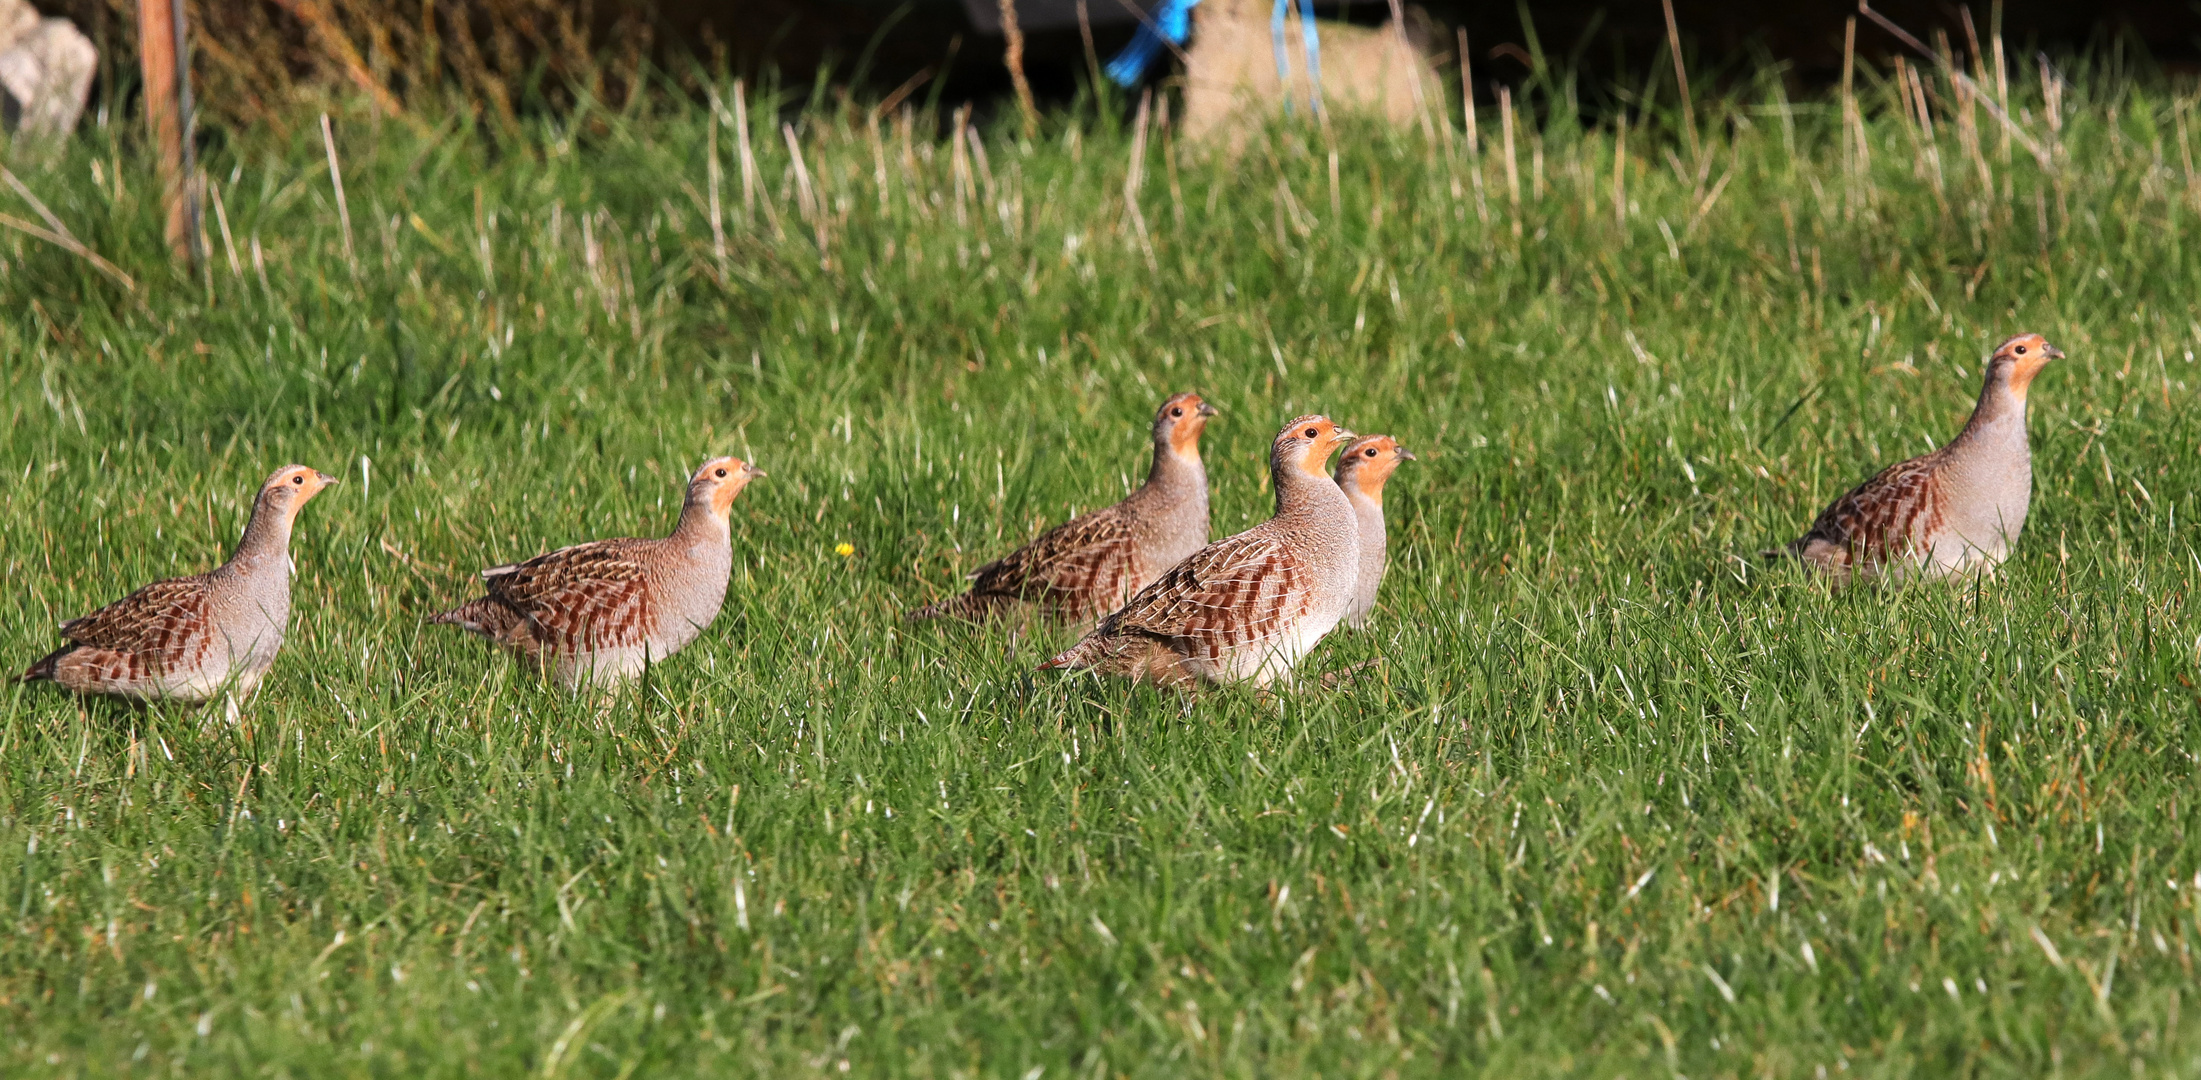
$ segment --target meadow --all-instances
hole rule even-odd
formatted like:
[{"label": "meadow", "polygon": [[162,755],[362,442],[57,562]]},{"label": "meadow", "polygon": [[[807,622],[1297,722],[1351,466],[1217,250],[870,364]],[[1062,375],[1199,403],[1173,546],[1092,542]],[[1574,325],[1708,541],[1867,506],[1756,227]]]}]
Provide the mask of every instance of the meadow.
[{"label": "meadow", "polygon": [[[2192,87],[2081,61],[1980,73],[1978,93],[1936,69],[1860,70],[1853,92],[1791,101],[1774,72],[1680,114],[1647,89],[1626,114],[1571,108],[1576,87],[1548,73],[1470,132],[1455,100],[1423,130],[1281,121],[1233,156],[1179,143],[1162,107],[1082,102],[1028,133],[932,108],[813,103],[732,82],[525,118],[511,131],[340,100],[279,126],[211,141],[203,271],[167,263],[150,170],[125,119],[103,117],[43,164],[18,154],[4,211],[33,226],[48,212],[116,273],[14,227],[0,234],[0,653],[14,672],[59,643],[52,626],[154,578],[209,568],[234,544],[255,484],[290,460],[343,477],[302,515],[289,644],[244,715],[78,702],[43,686],[0,688],[0,1071],[12,1076],[908,1075],[913,1077],[2162,1075],[2201,1068],[2192,986],[2201,872],[2193,815],[2201,628],[2194,606],[2201,262]],[[1269,514],[1264,448],[1283,419],[1314,410],[1417,451],[1389,488],[1393,568],[1372,631],[1329,638],[1307,675],[1381,661],[1344,687],[1180,695],[1032,672],[1068,632],[905,624],[900,614],[1070,512],[1115,500],[1143,475],[1147,417],[1178,388],[1222,407],[1205,443],[1218,536]],[[571,700],[426,615],[472,593],[477,569],[583,539],[669,530],[685,471],[721,452],[769,470],[733,508],[737,570],[724,612],[698,643],[607,704]],[[1838,590],[1759,557],[1871,471],[1955,434],[1995,340],[2024,329],[2068,352],[2033,388],[2034,514],[1999,575],[1958,585]]]}]

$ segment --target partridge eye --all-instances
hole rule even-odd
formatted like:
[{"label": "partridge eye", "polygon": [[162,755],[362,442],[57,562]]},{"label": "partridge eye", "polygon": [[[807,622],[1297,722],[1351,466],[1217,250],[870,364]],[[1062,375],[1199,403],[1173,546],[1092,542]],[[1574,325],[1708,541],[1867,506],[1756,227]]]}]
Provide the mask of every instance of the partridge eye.
[{"label": "partridge eye", "polygon": [[298,475],[293,477],[293,485],[302,485],[303,481],[303,475]]},{"label": "partridge eye", "polygon": [[1364,451],[1365,456],[1372,458],[1377,456],[1378,452],[1375,448],[1371,447]]},{"label": "partridge eye", "polygon": [[2020,355],[2024,355],[2027,351],[2027,346],[2020,345],[2015,347],[2015,352]]},{"label": "partridge eye", "polygon": [[715,471],[715,476],[722,479],[726,477],[728,474],[726,470],[722,468]]},{"label": "partridge eye", "polygon": [[1183,409],[1180,407],[1176,407],[1171,410],[1171,417],[1183,417]]},{"label": "partridge eye", "polygon": [[1317,438],[1319,434],[1318,430],[1314,428],[1305,429],[1304,437],[1311,439]]}]

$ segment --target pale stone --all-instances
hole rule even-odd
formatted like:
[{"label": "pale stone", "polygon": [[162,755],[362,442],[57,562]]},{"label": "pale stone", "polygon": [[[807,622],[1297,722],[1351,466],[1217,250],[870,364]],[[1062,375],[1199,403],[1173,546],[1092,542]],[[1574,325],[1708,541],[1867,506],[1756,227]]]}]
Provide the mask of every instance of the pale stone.
[{"label": "pale stone", "polygon": [[[1283,109],[1286,93],[1300,116],[1308,109],[1310,94],[1296,3],[1285,31],[1289,78],[1279,81],[1271,30],[1271,4],[1266,0],[1205,0],[1193,9],[1193,38],[1186,58],[1183,135],[1193,142],[1220,138],[1232,153],[1240,147],[1250,126]],[[1429,58],[1393,25],[1371,28],[1318,20],[1321,99],[1325,108],[1340,114],[1373,115],[1399,126],[1444,122],[1443,91]]]},{"label": "pale stone", "polygon": [[[95,46],[65,18],[36,19],[34,12],[31,28],[0,48],[0,125],[13,133],[49,137],[65,135],[75,127],[84,109],[98,62]],[[29,10],[17,0],[0,0],[0,27],[13,16],[10,4]]]}]

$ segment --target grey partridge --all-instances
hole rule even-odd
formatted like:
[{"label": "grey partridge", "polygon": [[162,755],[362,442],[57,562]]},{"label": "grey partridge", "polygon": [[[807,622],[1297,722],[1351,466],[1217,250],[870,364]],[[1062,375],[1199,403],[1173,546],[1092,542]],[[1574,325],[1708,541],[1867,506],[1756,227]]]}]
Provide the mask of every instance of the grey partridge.
[{"label": "grey partridge", "polygon": [[291,561],[287,550],[299,509],[336,479],[304,466],[289,465],[271,475],[258,492],[244,533],[230,559],[217,568],[200,575],[157,581],[87,615],[62,623],[58,629],[71,642],[31,665],[18,681],[51,681],[73,691],[151,702],[201,703],[226,693],[232,700],[250,697],[273,663],[284,640],[290,605]]},{"label": "grey partridge", "polygon": [[1146,482],[1120,502],[1073,519],[1046,532],[1019,549],[976,570],[969,591],[919,608],[907,615],[913,622],[947,616],[978,621],[1032,603],[1047,617],[1070,623],[1085,621],[1116,608],[1167,569],[1205,546],[1209,533],[1208,490],[1198,442],[1216,408],[1194,393],[1180,393],[1163,402],[1152,423],[1152,461]]},{"label": "grey partridge", "polygon": [[1246,531],[1211,544],[1168,570],[1066,651],[1042,665],[1043,669],[1090,670],[1164,685],[1248,681],[1260,687],[1288,677],[1294,666],[1340,621],[1350,604],[1360,562],[1358,526],[1352,505],[1325,468],[1334,449],[1354,436],[1321,416],[1303,416],[1284,428],[1273,441],[1270,462],[1278,502],[1275,516]]},{"label": "grey partridge", "polygon": [[724,600],[732,568],[729,510],[737,494],[763,471],[728,456],[706,462],[689,480],[678,526],[663,539],[609,539],[573,545],[519,563],[483,570],[486,595],[428,619],[430,623],[454,625],[487,638],[543,670],[567,690],[611,687],[672,656],[693,641],[717,616]]},{"label": "grey partridge", "polygon": [[1344,616],[1347,626],[1358,630],[1366,625],[1376,603],[1379,588],[1387,568],[1387,539],[1383,500],[1385,485],[1402,460],[1415,460],[1415,455],[1387,435],[1368,435],[1348,445],[1339,462],[1334,479],[1354,508],[1359,531],[1359,565],[1351,600]]},{"label": "grey partridge", "polygon": [[1787,551],[1842,582],[1855,578],[1936,578],[1994,569],[2007,558],[2027,519],[2031,490],[2031,463],[2026,421],[2027,396],[2031,383],[2045,365],[2064,354],[2036,334],[2020,334],[2002,342],[1987,361],[1983,388],[1968,422],[1953,440],[1933,452],[1887,468],[1835,501]]}]

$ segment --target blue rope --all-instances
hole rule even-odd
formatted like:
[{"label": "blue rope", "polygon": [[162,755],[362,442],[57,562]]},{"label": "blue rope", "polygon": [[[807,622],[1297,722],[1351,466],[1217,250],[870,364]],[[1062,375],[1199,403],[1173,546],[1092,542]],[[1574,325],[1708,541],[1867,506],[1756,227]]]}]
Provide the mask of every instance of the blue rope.
[{"label": "blue rope", "polygon": [[1137,85],[1165,44],[1182,45],[1189,36],[1189,12],[1200,0],[1163,0],[1147,20],[1143,20],[1132,41],[1106,65],[1105,74],[1110,80],[1127,89]]},{"label": "blue rope", "polygon": [[[1310,84],[1310,111],[1319,115],[1322,109],[1321,98],[1319,33],[1314,17],[1313,0],[1298,0],[1304,52]],[[1283,90],[1285,113],[1291,115],[1292,105],[1288,92],[1289,67],[1287,46],[1285,42],[1287,13],[1292,5],[1292,0],[1276,0],[1271,19],[1272,45],[1280,86]]]},{"label": "blue rope", "polygon": [[1313,0],[1300,0],[1300,16],[1304,47],[1310,84],[1310,111],[1318,116],[1322,110],[1319,34],[1314,16]]},{"label": "blue rope", "polygon": [[[1114,83],[1128,89],[1141,82],[1156,56],[1167,45],[1181,45],[1189,38],[1191,10],[1200,0],[1162,0],[1147,20],[1143,20],[1132,41],[1107,64],[1103,73]],[[1314,17],[1313,0],[1298,0],[1303,49],[1310,85],[1310,110],[1317,115],[1322,111],[1319,31]],[[1285,23],[1293,0],[1276,0],[1271,23],[1273,49],[1280,85],[1288,88],[1289,66]],[[1293,108],[1287,91],[1284,103],[1288,115]]]}]

